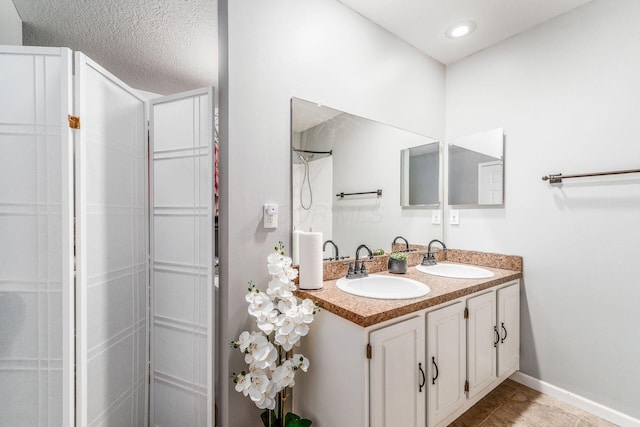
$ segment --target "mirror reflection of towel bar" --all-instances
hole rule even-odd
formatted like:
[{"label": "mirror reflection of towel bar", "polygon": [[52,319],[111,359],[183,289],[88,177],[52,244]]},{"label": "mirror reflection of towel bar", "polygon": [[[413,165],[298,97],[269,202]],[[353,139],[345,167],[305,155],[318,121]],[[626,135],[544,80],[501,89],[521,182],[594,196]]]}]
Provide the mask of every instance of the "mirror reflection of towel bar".
[{"label": "mirror reflection of towel bar", "polygon": [[343,193],[336,194],[336,197],[344,198],[346,196],[358,195],[375,194],[378,196],[382,196],[382,189],[377,189],[379,190],[368,192],[361,192],[351,193],[347,193],[341,192]]},{"label": "mirror reflection of towel bar", "polygon": [[640,173],[640,169],[633,169],[629,170],[621,170],[617,171],[601,172],[581,174],[568,175],[556,174],[551,174],[547,176],[543,176],[542,179],[544,181],[549,181],[550,184],[555,184],[562,183],[562,179],[573,178],[592,177],[596,176],[615,175],[633,173]]}]

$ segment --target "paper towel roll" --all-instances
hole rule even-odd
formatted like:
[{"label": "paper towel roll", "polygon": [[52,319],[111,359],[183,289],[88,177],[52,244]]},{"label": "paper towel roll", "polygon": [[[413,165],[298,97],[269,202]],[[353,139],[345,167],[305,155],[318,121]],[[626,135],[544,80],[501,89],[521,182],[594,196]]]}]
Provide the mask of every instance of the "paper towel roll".
[{"label": "paper towel roll", "polygon": [[301,232],[300,230],[295,230],[294,228],[292,239],[292,261],[293,265],[299,265],[299,236]]},{"label": "paper towel roll", "polygon": [[299,265],[300,269],[299,274],[299,289],[319,289],[323,287],[322,232],[299,232],[298,241],[298,249]]}]

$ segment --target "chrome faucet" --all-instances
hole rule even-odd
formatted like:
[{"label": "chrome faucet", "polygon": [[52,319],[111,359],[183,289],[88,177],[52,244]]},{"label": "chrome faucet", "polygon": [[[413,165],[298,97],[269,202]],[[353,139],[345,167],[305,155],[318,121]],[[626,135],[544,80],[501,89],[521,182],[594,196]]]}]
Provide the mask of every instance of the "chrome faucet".
[{"label": "chrome faucet", "polygon": [[[361,244],[356,251],[355,260],[355,264],[349,263],[345,264],[346,265],[348,264],[349,268],[346,278],[350,279],[354,278],[367,277],[368,275],[365,265],[366,262],[371,262],[373,259],[373,254],[370,248],[363,244]],[[360,261],[359,254],[361,249],[366,249],[368,253],[368,260],[364,260]]]},{"label": "chrome faucet", "polygon": [[409,247],[409,243],[406,238],[405,238],[401,236],[396,236],[398,237],[395,237],[392,243],[392,249],[394,244],[396,244],[397,240],[403,240],[405,244],[406,250],[405,248],[405,252],[409,252],[410,251]]},{"label": "chrome faucet", "polygon": [[[340,259],[339,255],[339,251],[337,245],[332,240],[328,240],[324,242],[323,247],[323,252],[326,250],[327,244],[331,244],[334,248],[335,253],[335,259],[338,260]],[[325,260],[332,261],[334,258],[327,258],[329,259],[325,259]]]},{"label": "chrome faucet", "polygon": [[445,251],[447,250],[446,246],[442,241],[435,239],[434,239],[428,243],[427,254],[423,257],[422,265],[426,266],[430,266],[438,264],[437,263],[435,257],[435,252],[432,252],[431,248],[433,243],[439,243]]}]

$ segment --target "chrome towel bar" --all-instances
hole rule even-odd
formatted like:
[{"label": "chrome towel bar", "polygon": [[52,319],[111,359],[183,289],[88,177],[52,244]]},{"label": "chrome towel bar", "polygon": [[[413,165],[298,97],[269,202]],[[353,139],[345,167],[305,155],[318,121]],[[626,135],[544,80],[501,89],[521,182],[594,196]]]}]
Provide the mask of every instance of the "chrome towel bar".
[{"label": "chrome towel bar", "polygon": [[562,183],[563,179],[589,177],[610,175],[614,175],[634,173],[640,173],[640,169],[631,169],[629,170],[623,170],[615,171],[601,172],[581,174],[568,175],[556,174],[551,174],[547,176],[543,176],[542,179],[544,181],[549,181],[550,184],[555,184]]},{"label": "chrome towel bar", "polygon": [[343,193],[336,194],[336,197],[344,198],[346,196],[358,195],[375,194],[378,196],[382,196],[382,189],[379,189],[375,191],[365,192],[347,193],[341,192]]}]

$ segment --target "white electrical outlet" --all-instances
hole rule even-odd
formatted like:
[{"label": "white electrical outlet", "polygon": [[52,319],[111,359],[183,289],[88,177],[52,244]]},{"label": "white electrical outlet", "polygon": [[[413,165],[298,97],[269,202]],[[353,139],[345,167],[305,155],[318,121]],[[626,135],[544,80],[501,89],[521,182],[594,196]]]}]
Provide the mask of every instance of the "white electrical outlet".
[{"label": "white electrical outlet", "polygon": [[264,220],[263,224],[264,228],[269,229],[273,229],[277,228],[278,218],[278,204],[264,204],[263,216]]},{"label": "white electrical outlet", "polygon": [[460,221],[459,212],[459,210],[450,209],[450,225],[459,225]]},{"label": "white electrical outlet", "polygon": [[441,210],[437,209],[439,210],[433,210],[432,213],[432,224],[436,224],[437,225],[441,224]]}]

